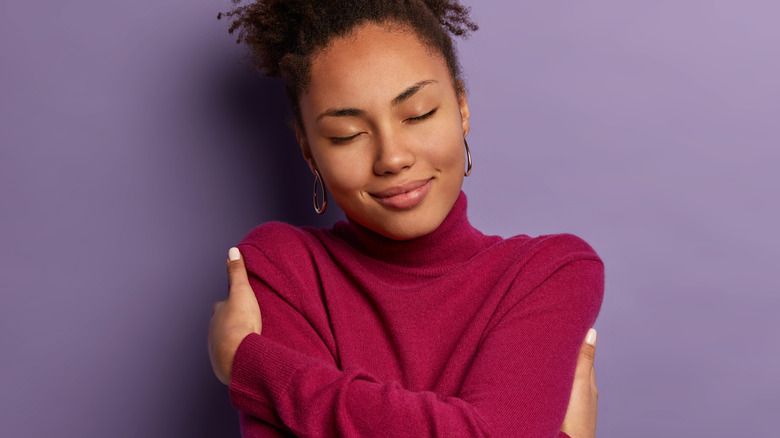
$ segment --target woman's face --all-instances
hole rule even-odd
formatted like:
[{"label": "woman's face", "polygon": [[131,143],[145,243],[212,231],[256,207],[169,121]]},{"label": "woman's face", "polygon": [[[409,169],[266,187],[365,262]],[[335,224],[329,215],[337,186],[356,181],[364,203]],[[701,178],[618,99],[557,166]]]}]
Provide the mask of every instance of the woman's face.
[{"label": "woman's face", "polygon": [[445,60],[439,53],[422,43],[413,31],[403,28],[369,24],[359,27],[348,36],[334,40],[312,59],[310,83],[299,99],[305,133],[297,134],[309,166],[319,171],[332,197],[349,217],[364,226],[389,238],[407,240],[428,234],[440,225],[458,197],[464,177],[465,163],[464,138],[469,129],[469,114],[465,96],[459,99]]}]

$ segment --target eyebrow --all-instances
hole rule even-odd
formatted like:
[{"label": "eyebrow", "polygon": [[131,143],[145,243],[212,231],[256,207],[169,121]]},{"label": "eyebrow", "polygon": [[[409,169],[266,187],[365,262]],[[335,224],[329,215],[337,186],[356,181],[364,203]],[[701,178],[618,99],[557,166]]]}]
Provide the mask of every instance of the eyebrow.
[{"label": "eyebrow", "polygon": [[[396,106],[409,99],[427,85],[439,82],[436,80],[424,80],[412,85],[397,96],[391,101],[391,106]],[[316,120],[318,121],[325,117],[356,117],[365,115],[365,111],[357,108],[332,108],[325,111],[318,116]]]},{"label": "eyebrow", "polygon": [[333,108],[327,110],[322,113],[317,117],[317,121],[318,121],[325,117],[353,117],[365,115],[365,111],[359,109],[351,108]]},{"label": "eyebrow", "polygon": [[419,91],[425,86],[434,83],[439,82],[435,80],[425,80],[415,84],[408,88],[391,101],[391,105],[396,106],[407,100]]}]

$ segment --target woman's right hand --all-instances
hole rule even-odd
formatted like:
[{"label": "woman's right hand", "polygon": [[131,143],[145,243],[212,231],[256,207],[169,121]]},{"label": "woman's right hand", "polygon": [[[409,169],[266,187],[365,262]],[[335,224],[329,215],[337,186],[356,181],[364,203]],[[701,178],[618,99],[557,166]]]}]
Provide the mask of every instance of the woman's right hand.
[{"label": "woman's right hand", "polygon": [[596,385],[594,364],[596,340],[596,330],[591,328],[588,333],[579,353],[570,400],[561,430],[572,438],[595,438],[596,428],[598,393]]}]

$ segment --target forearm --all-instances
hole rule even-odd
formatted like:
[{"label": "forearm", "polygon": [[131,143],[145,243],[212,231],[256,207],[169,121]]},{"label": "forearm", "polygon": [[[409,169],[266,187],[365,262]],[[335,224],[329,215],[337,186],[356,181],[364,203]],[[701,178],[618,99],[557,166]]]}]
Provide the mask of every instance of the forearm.
[{"label": "forearm", "polygon": [[[296,331],[279,332],[271,337],[251,335],[243,341],[237,352],[231,394],[234,406],[299,436],[372,436],[389,433],[393,436],[517,436],[553,437],[558,435],[569,397],[576,355],[585,332],[593,322],[598,309],[602,284],[576,285],[581,277],[598,277],[602,268],[597,262],[579,262],[555,275],[556,281],[546,283],[490,330],[475,357],[460,392],[453,397],[441,397],[429,391],[409,391],[396,382],[381,382],[364,370],[354,367],[339,368],[322,343],[314,352],[281,345],[278,341],[303,346]],[[561,284],[577,289],[559,298]],[[276,306],[279,312],[285,307]]]},{"label": "forearm", "polygon": [[282,429],[246,412],[239,412],[239,416],[241,433],[242,438],[295,438],[295,435],[286,430]]},{"label": "forearm", "polygon": [[331,436],[354,437],[385,435],[419,437],[434,436],[477,437],[494,435],[475,407],[461,399],[453,397],[441,399],[431,391],[418,392],[408,391],[395,382],[380,382],[364,371],[352,366],[342,371],[329,364],[309,357],[261,336],[250,335],[242,343],[238,350],[233,380],[230,387],[232,401],[236,407],[269,422],[288,429],[298,436]]}]

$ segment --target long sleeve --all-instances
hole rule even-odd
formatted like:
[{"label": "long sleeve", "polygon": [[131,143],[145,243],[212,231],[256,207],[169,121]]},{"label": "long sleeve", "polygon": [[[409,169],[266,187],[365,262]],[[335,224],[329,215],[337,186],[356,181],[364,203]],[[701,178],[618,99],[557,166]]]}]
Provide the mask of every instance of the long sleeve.
[{"label": "long sleeve", "polygon": [[585,333],[595,320],[603,295],[603,266],[599,260],[575,260],[562,265],[537,286],[506,308],[499,307],[479,342],[479,347],[467,368],[459,393],[445,398],[430,391],[410,391],[395,381],[383,381],[367,370],[352,366],[340,367],[337,358],[337,347],[327,329],[328,315],[302,314],[298,306],[276,293],[267,283],[256,277],[250,279],[260,302],[264,320],[264,334],[247,336],[236,353],[230,390],[233,403],[239,410],[297,436],[332,436],[355,437],[371,436],[524,437],[565,437],[559,431],[569,397],[577,353]]}]

